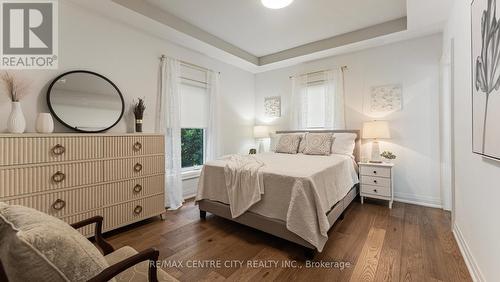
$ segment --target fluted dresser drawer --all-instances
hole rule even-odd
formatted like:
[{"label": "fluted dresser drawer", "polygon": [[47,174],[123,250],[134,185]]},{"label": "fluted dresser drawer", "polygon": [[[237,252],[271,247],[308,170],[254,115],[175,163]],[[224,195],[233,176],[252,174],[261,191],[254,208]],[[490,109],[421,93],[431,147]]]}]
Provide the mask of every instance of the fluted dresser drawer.
[{"label": "fluted dresser drawer", "polygon": [[158,156],[138,157],[132,158],[118,159],[108,160],[104,161],[104,177],[105,181],[119,180],[123,179],[127,179],[157,174],[164,173],[165,169],[164,156],[160,155]]},{"label": "fluted dresser drawer", "polygon": [[163,136],[155,135],[151,136],[135,135],[133,136],[111,137],[104,137],[104,153],[106,158],[121,157],[135,156],[148,155],[159,154],[163,154],[165,149],[164,140]]},{"label": "fluted dresser drawer", "polygon": [[164,204],[164,195],[157,195],[159,196],[154,196],[140,199],[117,205],[105,208],[104,211],[105,222],[104,223],[104,230],[106,231],[112,228],[118,227],[147,218],[157,215],[165,211]]},{"label": "fluted dresser drawer", "polygon": [[101,186],[91,186],[71,190],[40,194],[40,195],[22,197],[6,201],[9,204],[16,205],[20,205],[33,208],[56,217],[61,217],[78,213],[83,211],[87,211],[99,208],[103,205],[103,199],[101,191],[105,187]]},{"label": "fluted dresser drawer", "polygon": [[[82,221],[83,220],[96,216],[103,216],[104,214],[103,209],[97,209],[92,211],[84,212],[79,214],[63,217],[61,219],[70,224]],[[95,224],[91,224],[89,225],[78,229],[79,232],[88,237],[94,235],[95,233]],[[106,220],[105,218],[104,221]]]},{"label": "fluted dresser drawer", "polygon": [[164,194],[164,189],[165,177],[163,174],[150,177],[147,177],[124,181],[111,183],[106,185],[102,190],[104,198],[104,203],[119,203],[127,201],[133,199],[137,199],[153,195]]},{"label": "fluted dresser drawer", "polygon": [[102,142],[102,138],[95,136],[79,136],[77,137],[6,137],[0,138],[0,166],[15,165],[21,165],[43,163],[83,160],[98,159],[103,157]]},{"label": "fluted dresser drawer", "polygon": [[64,188],[80,186],[98,183],[103,181],[103,174],[102,161],[90,161],[86,162],[61,164],[41,165],[26,167],[16,167],[5,169],[0,169],[0,194],[0,198],[16,196],[54,190]]},{"label": "fluted dresser drawer", "polygon": [[[109,231],[131,223],[151,217],[161,215],[165,212],[165,183],[164,136],[157,134],[29,134],[0,134],[0,202],[30,207],[59,218],[69,223],[77,222],[98,215],[104,217],[105,230]],[[78,230],[85,235],[92,235],[94,231],[94,224]]]}]

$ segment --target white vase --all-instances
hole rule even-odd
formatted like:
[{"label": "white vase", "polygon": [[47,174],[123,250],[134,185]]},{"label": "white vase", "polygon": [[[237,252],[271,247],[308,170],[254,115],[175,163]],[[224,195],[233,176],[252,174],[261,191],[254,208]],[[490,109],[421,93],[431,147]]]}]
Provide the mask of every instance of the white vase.
[{"label": "white vase", "polygon": [[36,124],[36,129],[38,133],[52,133],[54,129],[54,125],[52,117],[50,113],[39,113],[37,117]]},{"label": "white vase", "polygon": [[24,133],[24,132],[26,128],[26,123],[24,115],[22,111],[21,105],[20,102],[12,102],[12,106],[11,113],[8,119],[7,126],[9,132],[12,133]]}]

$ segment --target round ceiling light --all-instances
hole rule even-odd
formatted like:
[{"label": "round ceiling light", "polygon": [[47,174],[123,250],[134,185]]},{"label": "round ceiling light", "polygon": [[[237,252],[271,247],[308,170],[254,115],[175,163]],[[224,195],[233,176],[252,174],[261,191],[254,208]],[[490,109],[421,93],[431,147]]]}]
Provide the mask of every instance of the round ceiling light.
[{"label": "round ceiling light", "polygon": [[292,0],[261,0],[262,4],[266,7],[270,9],[280,9],[285,7],[289,5],[294,1]]}]

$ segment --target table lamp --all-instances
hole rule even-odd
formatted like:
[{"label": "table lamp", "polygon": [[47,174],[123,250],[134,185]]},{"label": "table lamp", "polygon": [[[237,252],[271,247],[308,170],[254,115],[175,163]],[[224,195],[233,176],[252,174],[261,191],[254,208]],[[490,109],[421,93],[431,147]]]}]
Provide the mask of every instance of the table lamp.
[{"label": "table lamp", "polygon": [[259,126],[254,126],[253,131],[254,138],[257,139],[258,143],[258,152],[260,153],[264,151],[263,146],[263,139],[268,138],[269,138],[269,129],[267,126],[257,125]]},{"label": "table lamp", "polygon": [[371,154],[372,154],[370,162],[373,163],[383,163],[380,155],[380,148],[379,144],[378,139],[386,139],[391,138],[389,128],[388,121],[371,121],[363,123],[363,139],[374,139],[372,143],[372,150]]}]

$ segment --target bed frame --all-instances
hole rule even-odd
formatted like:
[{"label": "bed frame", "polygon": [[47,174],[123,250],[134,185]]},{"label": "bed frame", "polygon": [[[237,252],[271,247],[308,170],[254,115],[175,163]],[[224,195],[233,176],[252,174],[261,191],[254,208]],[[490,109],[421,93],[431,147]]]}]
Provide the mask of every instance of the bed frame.
[{"label": "bed frame", "polygon": [[[213,214],[230,220],[262,231],[295,243],[300,245],[306,248],[306,258],[313,258],[316,251],[314,246],[286,228],[286,222],[280,220],[267,217],[248,211],[236,218],[232,218],[229,205],[219,202],[204,199],[198,202],[200,213],[200,218],[205,220],[207,211]],[[344,212],[349,205],[355,198],[359,192],[358,185],[354,185],[344,198],[334,205],[327,215],[331,228],[338,219],[342,220],[344,216]],[[320,133],[355,133],[357,136],[355,143],[354,155],[356,162],[360,162],[360,152],[361,142],[359,130],[310,130],[306,131],[300,130],[292,131],[277,131],[278,134],[289,133],[315,132]]]}]

